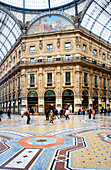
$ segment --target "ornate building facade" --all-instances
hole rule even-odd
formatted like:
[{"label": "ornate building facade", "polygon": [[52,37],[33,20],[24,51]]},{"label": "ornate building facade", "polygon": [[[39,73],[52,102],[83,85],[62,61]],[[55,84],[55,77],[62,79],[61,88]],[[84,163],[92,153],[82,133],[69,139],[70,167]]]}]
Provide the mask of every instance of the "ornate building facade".
[{"label": "ornate building facade", "polygon": [[91,108],[91,109],[95,108],[99,110],[103,107],[106,108],[111,108],[111,45],[105,41],[94,34],[90,34],[87,30],[81,27],[78,28],[78,22],[77,17],[73,17],[56,12],[54,14],[46,13],[48,14],[43,14],[38,17],[35,17],[33,21],[23,27],[24,34],[20,36],[16,43],[13,46],[5,57],[0,64],[0,106],[5,113],[9,108],[14,113],[20,114],[25,112],[28,108],[33,106],[35,108],[35,112],[40,114],[44,114],[46,106],[50,109],[51,107],[55,107],[59,110],[65,108],[67,104],[68,106],[72,106],[73,113],[77,113],[78,110],[84,108],[86,109]]}]

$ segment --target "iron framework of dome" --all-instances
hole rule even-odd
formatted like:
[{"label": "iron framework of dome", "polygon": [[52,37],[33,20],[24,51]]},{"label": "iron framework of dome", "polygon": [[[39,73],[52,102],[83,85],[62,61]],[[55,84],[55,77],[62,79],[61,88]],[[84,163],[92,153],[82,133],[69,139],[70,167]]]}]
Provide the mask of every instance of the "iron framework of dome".
[{"label": "iron framework of dome", "polygon": [[99,36],[99,38],[101,38],[105,40],[109,43],[111,43],[111,0],[90,0],[90,1],[86,7],[81,18],[82,22],[81,21],[81,26],[85,28],[91,32]]}]

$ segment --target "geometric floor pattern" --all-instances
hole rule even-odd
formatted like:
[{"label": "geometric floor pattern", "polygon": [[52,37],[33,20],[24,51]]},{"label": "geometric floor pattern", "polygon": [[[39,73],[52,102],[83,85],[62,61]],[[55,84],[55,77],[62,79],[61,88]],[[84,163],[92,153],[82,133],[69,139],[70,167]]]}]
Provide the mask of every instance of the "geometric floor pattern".
[{"label": "geometric floor pattern", "polygon": [[45,120],[45,116],[41,115],[40,117],[39,115],[31,116],[31,122],[27,126],[26,122],[27,117],[25,115],[22,119],[19,115],[12,115],[10,120],[6,117],[8,116],[4,114],[0,123],[0,169],[21,170],[69,170],[84,170],[82,169],[91,170],[111,170],[111,116],[104,116],[96,115],[96,119],[89,119],[87,115],[70,115],[70,119],[66,120],[62,118],[54,120],[54,123],[49,123],[51,122]]}]

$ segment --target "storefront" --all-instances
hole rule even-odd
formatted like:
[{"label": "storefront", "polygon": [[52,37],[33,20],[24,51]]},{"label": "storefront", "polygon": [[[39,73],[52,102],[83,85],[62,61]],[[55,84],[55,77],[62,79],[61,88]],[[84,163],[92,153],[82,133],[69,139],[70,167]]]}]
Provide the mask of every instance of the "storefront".
[{"label": "storefront", "polygon": [[18,114],[21,115],[21,94],[19,92],[18,97]]},{"label": "storefront", "polygon": [[53,90],[49,90],[45,92],[44,97],[44,101],[45,109],[47,106],[48,110],[53,110],[55,108],[56,100],[55,92]]},{"label": "storefront", "polygon": [[101,102],[102,108],[106,109],[106,93],[104,91],[102,94],[102,101]]},{"label": "storefront", "polygon": [[89,101],[88,103],[89,94],[88,96],[88,91],[86,90],[85,89],[82,93],[82,108],[88,109]]},{"label": "storefront", "polygon": [[96,91],[94,91],[93,96],[93,109],[97,109],[98,111],[98,92]]},{"label": "storefront", "polygon": [[32,108],[33,107],[34,112],[37,113],[38,111],[38,95],[36,91],[30,91],[28,94],[27,98],[28,108]]},{"label": "storefront", "polygon": [[72,113],[74,113],[74,92],[72,90],[68,89],[64,91],[63,90],[62,97],[62,109],[64,109],[68,106],[69,108],[71,105],[72,109]]},{"label": "storefront", "polygon": [[13,99],[13,114],[15,114],[15,110],[16,102],[16,96],[14,94]]}]

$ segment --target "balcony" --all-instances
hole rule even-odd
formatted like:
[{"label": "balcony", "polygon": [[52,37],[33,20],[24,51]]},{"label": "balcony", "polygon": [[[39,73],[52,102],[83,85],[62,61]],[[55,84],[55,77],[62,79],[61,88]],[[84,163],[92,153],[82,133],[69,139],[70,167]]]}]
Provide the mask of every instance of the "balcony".
[{"label": "balcony", "polygon": [[52,84],[53,83],[47,83],[47,87],[49,87],[50,86],[51,88]]},{"label": "balcony", "polygon": [[66,81],[65,86],[70,86],[71,84],[71,82],[67,82]]}]

